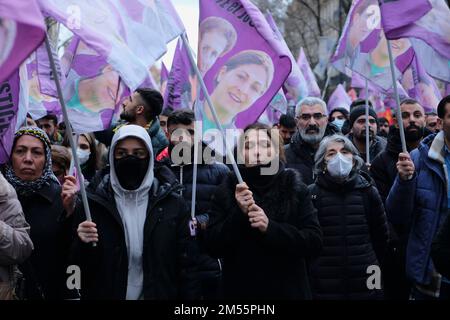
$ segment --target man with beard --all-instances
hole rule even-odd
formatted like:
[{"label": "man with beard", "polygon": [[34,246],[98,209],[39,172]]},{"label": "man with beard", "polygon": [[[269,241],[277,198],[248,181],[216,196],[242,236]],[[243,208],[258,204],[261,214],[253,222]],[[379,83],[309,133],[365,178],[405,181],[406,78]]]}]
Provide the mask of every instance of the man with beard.
[{"label": "man with beard", "polygon": [[126,124],[134,124],[145,128],[150,136],[155,158],[168,144],[168,142],[158,120],[158,115],[161,113],[163,104],[163,99],[160,93],[156,90],[149,88],[138,88],[135,92],[125,99],[122,105],[123,111],[120,115],[121,120],[116,127],[103,131],[95,132],[95,136],[98,141],[105,144],[106,146],[110,146],[114,133],[122,126]]},{"label": "man with beard", "polygon": [[[406,247],[409,231],[409,226],[404,224],[398,223],[394,224],[390,220],[391,236],[389,247],[389,253],[387,257],[384,272],[384,291],[386,299],[395,299],[408,300],[410,292],[410,285],[406,277],[405,270]],[[384,204],[397,175],[397,171],[396,164],[398,159],[398,155],[402,152],[402,148],[399,131],[398,123],[390,127],[386,149],[373,160],[370,171],[372,177],[375,181]],[[424,109],[416,100],[410,99],[405,99],[400,105],[408,153],[418,147],[423,138],[425,129],[425,122]]]},{"label": "man with beard", "polygon": [[382,118],[378,118],[378,124],[379,126],[378,131],[378,135],[382,137],[387,138],[389,133],[389,124],[388,120],[384,117],[380,117]]},{"label": "man with beard", "polygon": [[[349,120],[349,125],[351,129],[350,134],[349,132],[348,137],[352,142],[359,152],[364,161],[366,162],[366,117],[365,115],[366,109],[364,105],[359,105],[351,110]],[[373,108],[369,107],[369,139],[370,143],[369,148],[369,162],[373,159],[380,153],[385,149],[386,143],[386,139],[383,138],[376,135],[377,129],[377,115]]]},{"label": "man with beard", "polygon": [[[227,165],[215,161],[212,150],[208,149],[207,145],[202,143],[201,155],[204,157],[198,159],[197,168],[196,216],[197,230],[197,239],[201,254],[198,257],[198,270],[193,276],[199,281],[201,289],[198,296],[202,299],[210,300],[218,298],[221,275],[221,263],[218,259],[214,259],[205,253],[204,233],[207,227],[209,220],[208,212],[210,208],[213,195],[216,191],[218,185],[222,183],[229,171]],[[171,113],[167,119],[167,126],[169,142],[169,157],[165,158],[163,163],[170,168],[183,186],[183,190],[179,192],[191,208],[193,173],[194,147],[195,123],[195,115],[193,111],[189,109],[180,109]],[[209,155],[213,156],[208,159]]]},{"label": "man with beard", "polygon": [[406,261],[406,273],[412,284],[412,295],[414,300],[433,300],[438,298],[444,300],[450,298],[450,280],[440,275],[436,269],[430,255],[432,242],[445,220],[450,208],[449,178],[450,158],[450,96],[446,96],[439,102],[437,110],[442,123],[442,131],[428,136],[421,141],[418,147],[410,153],[399,153],[397,165],[398,174],[386,200],[386,211],[389,219],[393,225],[398,224],[409,226]]},{"label": "man with beard", "polygon": [[324,101],[315,97],[307,97],[298,103],[295,111],[297,127],[297,131],[292,138],[290,143],[285,146],[286,167],[298,170],[302,177],[303,183],[308,185],[313,183],[315,178],[313,173],[314,163],[314,157],[321,140],[326,136],[339,133],[339,129],[334,124],[328,123],[328,113],[326,105]]}]

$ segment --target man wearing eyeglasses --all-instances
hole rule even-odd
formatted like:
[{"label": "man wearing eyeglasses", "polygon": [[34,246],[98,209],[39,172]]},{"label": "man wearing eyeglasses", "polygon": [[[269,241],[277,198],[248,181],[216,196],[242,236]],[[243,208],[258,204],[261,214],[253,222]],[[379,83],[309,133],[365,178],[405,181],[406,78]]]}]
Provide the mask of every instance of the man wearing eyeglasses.
[{"label": "man wearing eyeglasses", "polygon": [[285,146],[285,151],[287,167],[296,169],[300,172],[304,183],[308,185],[314,182],[313,168],[314,166],[314,157],[320,141],[326,136],[339,133],[339,129],[334,124],[328,123],[328,113],[326,105],[324,101],[315,97],[307,97],[299,102],[296,107],[295,113],[296,117],[297,131],[292,138],[290,143]]},{"label": "man wearing eyeglasses", "polygon": [[[352,103],[349,121],[349,125],[351,130],[348,136],[358,150],[362,158],[366,161],[366,118],[365,114],[366,110],[364,100],[358,99]],[[369,102],[369,142],[370,140],[369,150],[370,162],[380,153],[386,148],[386,139],[376,135],[378,125],[376,113]]]}]

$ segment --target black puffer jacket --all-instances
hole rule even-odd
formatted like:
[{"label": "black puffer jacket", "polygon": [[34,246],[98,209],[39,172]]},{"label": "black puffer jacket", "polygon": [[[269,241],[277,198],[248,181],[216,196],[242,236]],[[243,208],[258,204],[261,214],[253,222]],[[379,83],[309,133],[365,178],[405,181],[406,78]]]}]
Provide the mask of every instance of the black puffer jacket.
[{"label": "black puffer jacket", "polygon": [[374,299],[382,297],[381,290],[368,290],[366,283],[369,276],[366,272],[368,267],[372,265],[380,265],[385,255],[388,239],[388,230],[384,208],[376,188],[370,182],[370,177],[361,171],[361,175],[354,173],[352,178],[344,184],[339,184],[333,181],[328,174],[320,174],[315,184],[309,186],[315,205],[318,210],[318,218],[323,231],[323,249],[321,255],[313,264],[311,268],[314,295],[316,299],[330,299],[334,300],[349,299]]},{"label": "black puffer jacket", "polygon": [[[314,158],[316,150],[310,145],[304,142],[300,135],[299,131],[297,131],[291,140],[289,144],[285,146],[286,166],[297,170],[301,174],[302,182],[308,185],[312,184],[315,179],[313,172],[314,164],[315,166]],[[324,136],[327,136],[335,134],[340,133],[339,129],[334,124],[328,123]]]},{"label": "black puffer jacket", "polygon": [[399,129],[391,125],[387,140],[387,144],[385,150],[372,160],[371,164],[370,173],[375,182],[383,202],[385,202],[397,174],[396,164],[398,160],[398,154],[402,151],[402,147],[399,133]]},{"label": "black puffer jacket", "polygon": [[307,270],[307,257],[318,255],[321,248],[321,233],[316,214],[306,187],[301,181],[298,173],[291,169],[282,169],[265,191],[259,192],[253,188],[250,182],[244,178],[253,192],[254,200],[265,212],[269,219],[268,228],[265,234],[251,227],[247,216],[239,208],[235,199],[235,191],[237,180],[231,172],[225,182],[221,185],[214,198],[212,211],[210,215],[210,225],[207,231],[207,242],[211,255],[225,259],[223,273],[225,298],[234,299],[311,299],[311,293]]},{"label": "black puffer jacket", "polygon": [[[192,276],[195,271],[195,260],[190,251],[192,239],[188,228],[189,216],[187,205],[177,192],[180,187],[170,170],[164,166],[159,166],[155,171],[155,178],[150,193],[146,219],[144,227],[143,272],[144,273],[143,290],[144,299],[163,299],[192,298],[192,292],[197,292],[196,283]],[[123,224],[117,208],[110,183],[110,175],[104,171],[101,178],[97,176],[89,185],[87,191],[92,220],[96,223],[99,236],[99,241],[96,247],[81,242],[77,236],[72,249],[72,259],[80,265],[82,274],[81,293],[82,299],[96,299],[125,300],[127,289],[128,263],[128,257]],[[75,226],[86,219],[81,207],[77,207],[77,220]]]},{"label": "black puffer jacket", "polygon": [[[202,285],[202,289],[201,296],[207,299],[215,298],[213,291],[217,290],[219,284],[222,266],[220,261],[211,257],[206,254],[204,233],[203,228],[207,227],[209,220],[208,212],[211,207],[211,200],[219,185],[223,182],[229,171],[228,167],[224,163],[212,162],[208,164],[203,163],[197,165],[197,180],[196,203],[195,212],[197,220],[202,227],[197,229],[197,238],[200,249],[200,253],[198,257],[198,278]],[[173,164],[170,158],[166,158],[163,163],[171,169],[183,187],[180,192],[191,209],[193,173],[193,164],[179,165]],[[203,144],[203,155],[207,146]]]}]

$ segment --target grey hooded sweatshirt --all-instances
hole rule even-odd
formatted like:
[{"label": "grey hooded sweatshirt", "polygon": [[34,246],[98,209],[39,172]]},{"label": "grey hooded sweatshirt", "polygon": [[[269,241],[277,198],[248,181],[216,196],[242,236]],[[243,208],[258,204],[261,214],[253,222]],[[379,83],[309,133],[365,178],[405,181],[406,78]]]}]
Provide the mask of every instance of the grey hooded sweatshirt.
[{"label": "grey hooded sweatshirt", "polygon": [[[152,185],[154,178],[154,161],[153,150],[150,138],[145,129],[136,125],[127,125],[120,128],[115,134],[112,141],[109,159],[111,166],[111,183],[117,208],[123,223],[128,256],[128,275],[126,300],[136,300],[142,298],[143,280],[143,268],[142,261],[143,251],[144,227],[149,197],[149,191]],[[114,166],[114,151],[118,142],[128,137],[135,137],[143,141],[149,152],[149,156],[150,160],[147,172],[140,186],[135,190],[129,190],[123,189],[119,182]]]}]

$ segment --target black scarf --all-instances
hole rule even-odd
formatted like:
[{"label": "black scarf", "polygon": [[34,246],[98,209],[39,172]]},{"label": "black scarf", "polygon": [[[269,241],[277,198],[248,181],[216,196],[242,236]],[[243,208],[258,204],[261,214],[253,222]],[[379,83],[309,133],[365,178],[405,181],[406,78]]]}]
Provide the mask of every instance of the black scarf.
[{"label": "black scarf", "polygon": [[279,161],[279,167],[276,173],[272,175],[265,175],[261,174],[261,168],[269,168],[271,164],[254,166],[255,167],[246,167],[243,165],[239,166],[240,171],[243,179],[247,184],[252,192],[256,192],[260,195],[263,195],[270,190],[280,174],[284,170],[285,166],[283,162]]}]

